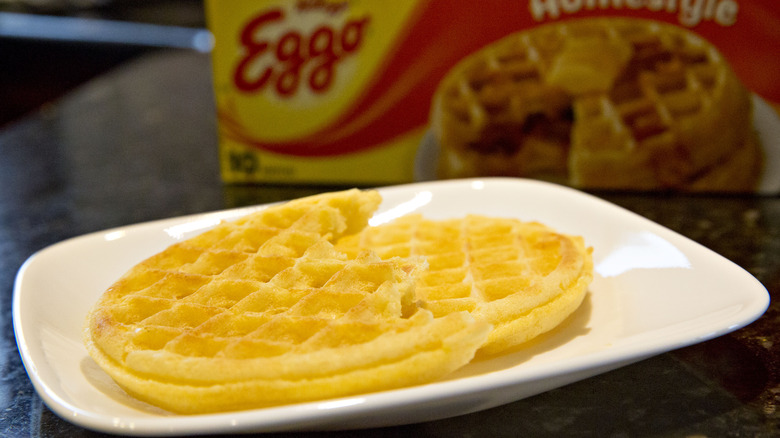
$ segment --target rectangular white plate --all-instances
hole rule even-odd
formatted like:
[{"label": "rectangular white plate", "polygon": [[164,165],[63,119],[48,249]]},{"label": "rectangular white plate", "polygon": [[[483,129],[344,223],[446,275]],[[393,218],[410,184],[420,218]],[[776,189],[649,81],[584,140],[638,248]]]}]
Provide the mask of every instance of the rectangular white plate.
[{"label": "rectangular white plate", "polygon": [[100,294],[132,265],[174,243],[208,229],[221,220],[234,219],[260,207],[228,210],[145,223],[94,233],[64,241],[34,254],[20,269],[15,284],[13,308],[14,329],[21,356],[33,384],[44,401],[56,414],[78,425],[100,431],[134,435],[184,435],[198,433],[366,428],[426,421],[473,412],[515,401],[655,355],[728,333],[756,320],[767,308],[770,298],[765,288],[742,268],[700,245],[642,217],[582,192],[543,182],[513,179],[490,178],[413,184],[379,189],[384,200],[375,219],[382,220],[417,211],[431,218],[450,218],[472,213],[540,221],[565,233],[581,235],[593,249],[596,275],[583,306],[559,328],[521,350],[498,357],[473,362],[445,380],[414,387],[346,398],[257,410],[210,415],[178,416],[163,412],[129,397],[108,378],[89,357],[80,339],[85,316]]}]

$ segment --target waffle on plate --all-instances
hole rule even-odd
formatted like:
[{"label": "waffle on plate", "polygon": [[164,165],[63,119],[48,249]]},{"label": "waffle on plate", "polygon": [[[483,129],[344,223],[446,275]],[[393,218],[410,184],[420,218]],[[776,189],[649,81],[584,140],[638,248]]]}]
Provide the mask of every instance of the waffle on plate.
[{"label": "waffle on plate", "polygon": [[415,305],[413,275],[426,264],[422,259],[382,260],[368,253],[352,259],[335,250],[329,240],[361,228],[380,201],[377,192],[348,191],[294,201],[254,213],[235,222],[224,223],[196,237],[173,246],[135,266],[104,293],[88,317],[84,338],[91,357],[128,393],[159,407],[178,413],[201,413],[243,409],[334,397],[406,386],[434,380],[469,362],[491,328],[464,312],[440,319]]},{"label": "waffle on plate", "polygon": [[367,248],[383,258],[399,257],[424,257],[429,263],[428,269],[420,272],[417,278],[416,296],[422,306],[432,311],[436,317],[467,310],[476,318],[494,326],[487,341],[480,349],[484,353],[495,354],[524,343],[557,326],[576,310],[582,302],[593,274],[591,249],[586,247],[581,237],[563,235],[539,223],[474,215],[446,220],[429,220],[415,213],[383,225],[367,228],[359,234],[344,237],[337,244],[337,248],[355,257]]},{"label": "waffle on plate", "polygon": [[526,341],[558,325],[580,305],[593,274],[590,251],[579,237],[563,236],[540,224],[477,216],[434,222],[415,214],[376,228],[366,224],[382,200],[376,191],[351,190],[314,196],[268,207],[175,244],[137,264],[105,291],[87,317],[84,340],[90,355],[127,393],[151,404],[176,413],[193,414],[257,408],[379,391],[435,381],[472,361],[477,352],[497,353]]}]

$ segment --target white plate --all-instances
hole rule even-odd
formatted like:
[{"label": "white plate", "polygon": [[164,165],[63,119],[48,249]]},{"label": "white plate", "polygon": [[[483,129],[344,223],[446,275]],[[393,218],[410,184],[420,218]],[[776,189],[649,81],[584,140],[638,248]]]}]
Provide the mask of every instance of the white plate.
[{"label": "white plate", "polygon": [[752,322],[766,310],[770,298],[765,288],[752,276],[728,260],[686,238],[630,212],[576,190],[537,181],[510,179],[480,179],[414,184],[380,189],[384,199],[376,221],[416,211],[435,219],[477,213],[541,221],[567,233],[583,235],[594,250],[596,276],[584,305],[561,327],[522,350],[468,365],[445,380],[420,386],[353,397],[258,410],[211,415],[179,416],[160,411],[126,396],[89,358],[80,340],[84,316],[105,288],[135,263],[173,243],[213,226],[218,220],[235,218],[251,211],[252,207],[157,221],[90,234],[54,245],[32,256],[21,268],[15,284],[13,314],[17,343],[30,378],[45,403],[60,416],[78,425],[106,432],[139,435],[183,435],[197,433],[364,428],[426,421],[478,411],[527,397],[670,350],[716,337]]}]

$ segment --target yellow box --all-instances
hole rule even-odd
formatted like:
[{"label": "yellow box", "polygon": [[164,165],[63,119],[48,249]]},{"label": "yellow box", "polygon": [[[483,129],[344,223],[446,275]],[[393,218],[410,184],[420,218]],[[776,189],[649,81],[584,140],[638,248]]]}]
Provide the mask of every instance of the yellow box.
[{"label": "yellow box", "polygon": [[779,42],[780,15],[772,0],[468,0],[206,0],[207,21],[215,38],[213,72],[220,140],[219,147],[222,179],[227,183],[376,185],[458,177],[509,176],[546,179],[585,189],[777,192],[780,188],[780,121],[774,108],[780,100],[780,61],[773,49]]},{"label": "yellow box", "polygon": [[412,117],[394,122],[383,119],[398,114],[397,100],[407,93],[402,84],[377,83],[381,78],[398,33],[403,32],[417,5],[416,1],[393,2],[364,1],[334,2],[325,1],[217,0],[207,2],[209,25],[215,37],[213,56],[214,80],[220,130],[220,160],[224,182],[251,182],[380,184],[413,180],[412,164],[424,127]]}]

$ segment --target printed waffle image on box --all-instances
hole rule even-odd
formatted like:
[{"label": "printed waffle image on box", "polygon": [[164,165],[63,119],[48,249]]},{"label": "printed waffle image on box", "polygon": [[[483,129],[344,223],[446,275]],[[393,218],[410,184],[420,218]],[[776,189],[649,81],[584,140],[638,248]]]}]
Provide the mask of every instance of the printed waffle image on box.
[{"label": "printed waffle image on box", "polygon": [[622,18],[591,18],[547,25],[509,35],[462,60],[445,76],[433,99],[431,125],[440,148],[436,175],[447,178],[499,175],[552,179],[585,188],[662,189],[729,191],[755,191],[763,166],[763,153],[752,126],[752,103],[747,90],[715,47],[699,36],[679,27],[646,20]]}]

